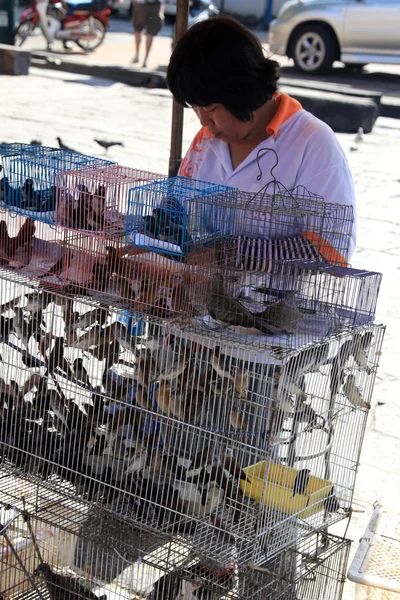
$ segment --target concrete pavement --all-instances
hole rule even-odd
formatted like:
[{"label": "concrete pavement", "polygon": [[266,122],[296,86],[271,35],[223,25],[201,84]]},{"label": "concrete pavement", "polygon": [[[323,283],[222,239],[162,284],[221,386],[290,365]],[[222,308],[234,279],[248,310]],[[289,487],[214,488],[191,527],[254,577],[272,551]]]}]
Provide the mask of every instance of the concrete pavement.
[{"label": "concrete pavement", "polygon": [[[384,323],[388,326],[362,453],[354,500],[355,513],[347,534],[355,541],[351,550],[352,557],[372,511],[372,503],[386,490],[392,488],[399,499],[400,477],[400,410],[398,376],[400,360],[400,176],[398,168],[398,150],[400,142],[400,122],[379,117],[373,131],[356,147],[353,135],[339,134],[338,138],[347,155],[354,178],[358,197],[359,229],[357,248],[353,262],[354,267],[383,272],[383,284],[380,292],[376,321]],[[56,136],[60,136],[66,144],[80,151],[104,156],[102,149],[94,142],[95,138],[119,140],[125,143],[125,148],[115,147],[110,150],[109,157],[125,165],[166,173],[168,168],[171,119],[171,98],[168,90],[152,89],[138,89],[107,80],[65,73],[37,70],[33,68],[29,77],[4,77],[0,79],[3,98],[7,98],[0,113],[0,139],[8,142],[38,140],[47,145],[56,145]],[[184,147],[187,147],[199,126],[195,116],[189,109],[185,114]],[[345,600],[354,600],[354,586],[349,581],[345,587]],[[341,536],[344,532],[342,523],[335,530]]]},{"label": "concrete pavement", "polygon": [[[39,29],[25,43],[23,47],[32,51],[32,64],[37,67],[108,78],[135,86],[148,87],[165,87],[165,74],[171,52],[173,30],[170,25],[165,25],[160,34],[154,38],[153,45],[146,70],[131,62],[134,54],[134,43],[131,22],[126,18],[112,18],[103,44],[92,53],[86,54],[75,45],[71,51],[65,51],[61,42],[55,42],[55,52],[48,53],[45,49],[47,45]],[[349,72],[339,63],[335,63],[335,67],[329,76],[315,76],[303,75],[295,72],[291,61],[285,57],[275,57],[282,66],[281,86],[297,86],[293,93],[311,95],[309,102],[313,100],[311,90],[318,90],[314,97],[323,97],[325,92],[332,92],[344,95],[351,95],[361,88],[365,95],[374,99],[378,96],[382,101],[381,114],[384,116],[400,118],[400,67],[384,65],[368,65],[361,73]],[[267,52],[268,52],[268,33],[264,31],[255,31]],[[357,107],[354,114],[348,116],[352,123],[357,117]],[[345,107],[340,106],[340,113],[345,113]],[[335,123],[328,123],[334,127]]]}]

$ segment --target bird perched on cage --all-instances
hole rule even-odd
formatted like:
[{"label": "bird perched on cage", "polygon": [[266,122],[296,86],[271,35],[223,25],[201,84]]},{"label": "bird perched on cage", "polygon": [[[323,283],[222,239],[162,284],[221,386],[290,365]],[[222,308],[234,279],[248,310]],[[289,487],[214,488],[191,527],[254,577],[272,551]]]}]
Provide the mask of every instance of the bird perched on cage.
[{"label": "bird perched on cage", "polygon": [[103,140],[98,139],[94,139],[94,141],[98,144],[107,152],[109,148],[113,147],[114,146],[119,146],[124,147],[124,143],[122,142],[110,142]]},{"label": "bird perched on cage", "polygon": [[144,233],[149,236],[171,244],[179,246],[185,253],[191,252],[193,248],[193,240],[189,232],[183,225],[181,220],[176,213],[161,207],[153,208],[152,214],[144,216],[142,222]]},{"label": "bird perched on cage", "polygon": [[295,411],[293,415],[293,422],[300,422],[307,423],[307,428],[310,433],[314,429],[319,428],[324,429],[326,425],[326,419],[321,415],[317,414],[317,412],[312,408],[310,404],[301,403],[299,407]]},{"label": "bird perched on cage", "polygon": [[86,210],[86,225],[89,230],[97,230],[95,231],[103,230],[105,225],[106,192],[106,188],[100,184],[93,194],[88,194]]},{"label": "bird perched on cage", "polygon": [[53,414],[55,418],[55,423],[58,421],[62,423],[66,430],[70,433],[69,423],[68,425],[69,417],[68,410],[63,399],[61,398],[56,390],[49,390],[50,404],[50,409]]},{"label": "bird perched on cage", "polygon": [[257,315],[257,316],[262,319],[272,327],[276,327],[282,333],[290,334],[295,332],[298,323],[301,318],[301,314],[299,309],[293,301],[283,300],[267,305],[266,309]]},{"label": "bird perched on cage", "polygon": [[334,486],[332,486],[330,490],[328,495],[324,498],[323,504],[324,510],[328,513],[335,513],[339,511],[341,507],[339,502],[334,492]]},{"label": "bird perched on cage", "polygon": [[49,354],[48,363],[48,368],[50,373],[55,373],[56,369],[58,368],[66,374],[70,378],[74,379],[74,374],[71,368],[70,364],[64,355],[64,351],[65,339],[63,336],[56,336],[55,339],[53,348]]},{"label": "bird perched on cage", "polygon": [[306,468],[299,471],[295,478],[293,488],[293,493],[292,498],[297,495],[307,495],[306,491],[309,483],[310,477],[310,470]]},{"label": "bird perched on cage", "polygon": [[0,222],[0,248],[5,258],[12,258],[20,247],[30,243],[36,232],[36,225],[31,219],[27,219],[21,227],[17,235],[13,237],[9,236],[8,231],[7,224],[4,220]]},{"label": "bird perched on cage", "polygon": [[234,452],[232,448],[226,448],[221,461],[223,468],[229,473],[236,479],[240,480],[249,481],[247,476],[242,467],[234,456]]},{"label": "bird perched on cage", "polygon": [[39,194],[36,193],[35,188],[35,181],[31,178],[27,178],[24,182],[21,189],[21,207],[26,208],[30,208],[35,210],[37,207],[37,202]]},{"label": "bird perched on cage", "polygon": [[11,333],[13,332],[14,328],[14,322],[13,318],[9,318],[5,317],[2,315],[0,315],[0,341],[7,342]]},{"label": "bird perched on cage", "polygon": [[327,361],[329,353],[329,341],[321,344],[310,347],[303,350],[296,355],[290,358],[285,364],[285,370],[290,374],[293,379],[298,380],[305,375],[309,373],[318,371]]},{"label": "bird perched on cage", "polygon": [[103,595],[99,597],[94,594],[88,587],[84,585],[76,578],[56,573],[52,570],[49,564],[45,563],[40,563],[34,572],[34,576],[41,576],[45,583],[51,600],[107,600],[107,596]]},{"label": "bird perched on cage", "polygon": [[171,398],[171,388],[170,384],[165,382],[161,382],[157,389],[155,393],[155,398],[157,405],[158,409],[164,414],[168,416],[173,416],[179,419],[181,415],[179,404],[175,407],[176,401],[176,396],[174,393],[174,399]]},{"label": "bird perched on cage", "polygon": [[74,360],[73,365],[73,371],[77,380],[81,382],[87,387],[91,390],[92,388],[88,373],[83,364],[83,359],[79,357]]},{"label": "bird perched on cage", "polygon": [[207,293],[207,298],[206,303],[210,316],[221,324],[228,326],[237,326],[247,328],[254,328],[267,335],[276,335],[278,332],[277,328],[273,327],[251,312],[238,300],[225,291],[223,273],[214,273],[211,278]]},{"label": "bird perched on cage", "polygon": [[367,357],[368,350],[372,342],[373,336],[372,332],[365,332],[364,334],[360,333],[354,334],[352,338],[346,340],[341,346],[338,353],[332,361],[330,379],[331,394],[336,395],[339,391],[341,386],[344,382],[345,374],[345,369],[351,357],[352,357],[357,365],[369,374],[371,373],[371,369],[368,364]]},{"label": "bird perched on cage", "polygon": [[345,383],[343,385],[342,391],[352,406],[369,410],[371,407],[371,405],[363,399],[360,388],[356,385],[355,378],[354,374],[349,374],[346,379]]},{"label": "bird perched on cage", "polygon": [[371,374],[371,369],[368,364],[367,357],[367,352],[371,345],[373,337],[373,333],[370,331],[363,334],[359,333],[354,334],[353,341],[352,354],[355,361],[357,365],[365,371],[368,375]]},{"label": "bird perched on cage", "polygon": [[72,152],[77,152],[77,151],[72,149],[72,148],[68,146],[64,143],[62,141],[60,137],[58,135],[56,138],[60,149]]},{"label": "bird perched on cage", "polygon": [[232,407],[230,413],[230,424],[231,428],[237,431],[241,430],[244,431],[247,429],[247,424],[244,418],[239,409],[233,406]]},{"label": "bird perched on cage", "polygon": [[159,370],[156,362],[149,351],[141,351],[137,359],[136,364],[136,378],[139,384],[146,388],[159,377]]}]

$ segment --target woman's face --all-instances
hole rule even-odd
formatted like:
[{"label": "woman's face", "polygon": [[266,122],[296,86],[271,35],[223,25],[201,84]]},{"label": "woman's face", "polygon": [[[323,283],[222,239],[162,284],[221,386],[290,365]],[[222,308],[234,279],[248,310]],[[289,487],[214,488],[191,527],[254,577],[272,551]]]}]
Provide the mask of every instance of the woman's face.
[{"label": "woman's face", "polygon": [[199,119],[202,126],[208,128],[210,132],[215,138],[220,139],[227,143],[245,141],[248,139],[252,132],[254,125],[252,121],[248,122],[241,121],[236,118],[221,104],[213,104],[206,106],[196,106],[192,105],[192,108]]}]

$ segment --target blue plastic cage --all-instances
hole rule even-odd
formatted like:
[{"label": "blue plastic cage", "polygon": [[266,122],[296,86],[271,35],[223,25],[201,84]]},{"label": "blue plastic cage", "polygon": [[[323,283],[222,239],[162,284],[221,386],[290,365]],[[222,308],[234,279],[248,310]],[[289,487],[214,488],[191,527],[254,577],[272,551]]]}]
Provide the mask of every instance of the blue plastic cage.
[{"label": "blue plastic cage", "polygon": [[237,189],[230,187],[179,176],[157,181],[130,190],[128,200],[126,243],[165,254],[177,259],[197,248],[228,239],[233,234],[235,225]]},{"label": "blue plastic cage", "polygon": [[74,169],[75,170],[104,167],[116,163],[99,158],[70,151],[35,145],[14,143],[0,146],[1,171],[0,176],[0,206],[18,214],[24,215],[54,225],[55,195],[56,176],[61,172]]}]

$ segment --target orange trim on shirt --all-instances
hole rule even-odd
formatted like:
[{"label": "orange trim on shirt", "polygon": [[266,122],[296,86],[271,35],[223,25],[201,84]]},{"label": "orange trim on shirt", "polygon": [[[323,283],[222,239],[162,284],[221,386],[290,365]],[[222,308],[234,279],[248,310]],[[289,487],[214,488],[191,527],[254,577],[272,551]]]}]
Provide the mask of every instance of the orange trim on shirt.
[{"label": "orange trim on shirt", "polygon": [[328,262],[338,265],[348,267],[349,265],[344,257],[328,242],[322,238],[318,234],[311,232],[303,232],[303,237],[309,241]]},{"label": "orange trim on shirt", "polygon": [[276,138],[278,132],[281,125],[286,121],[294,114],[298,111],[302,109],[301,105],[298,101],[286,94],[274,94],[278,106],[276,112],[273,118],[269,124],[266,128],[267,133],[275,138]]}]

